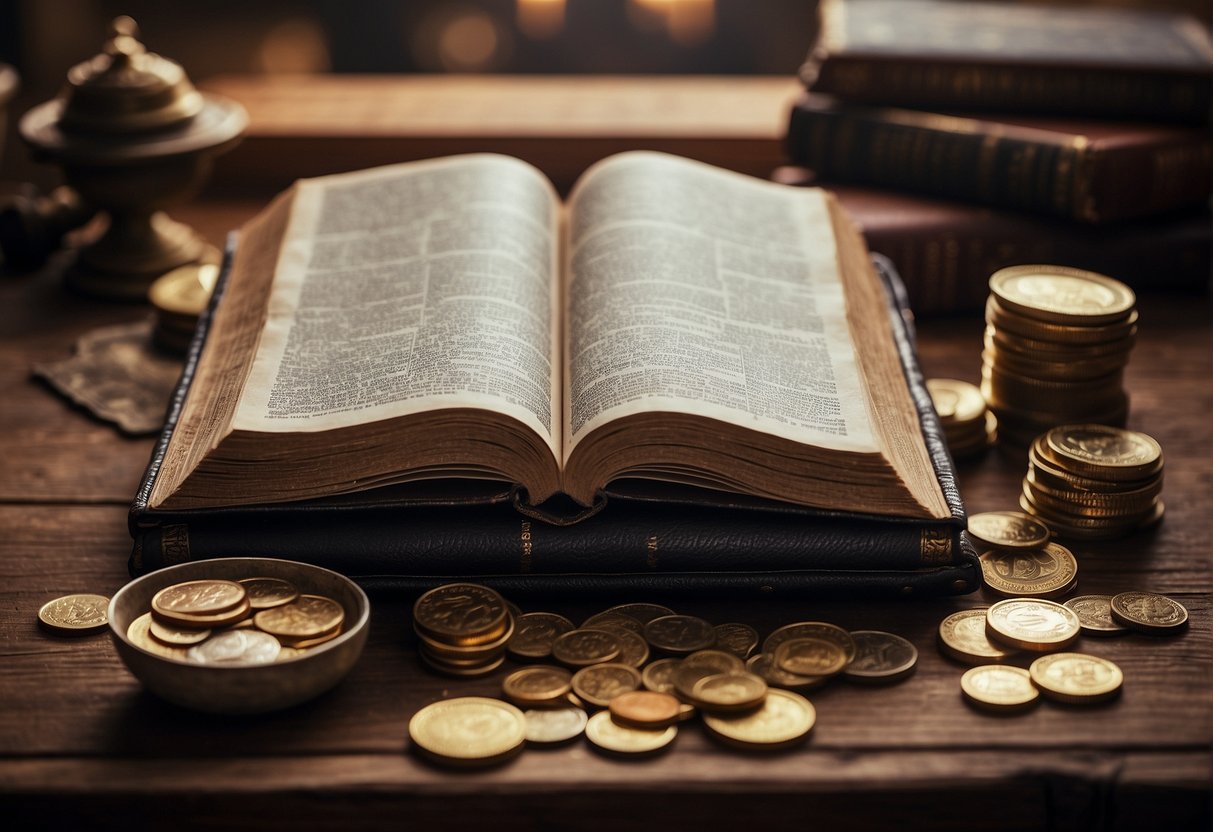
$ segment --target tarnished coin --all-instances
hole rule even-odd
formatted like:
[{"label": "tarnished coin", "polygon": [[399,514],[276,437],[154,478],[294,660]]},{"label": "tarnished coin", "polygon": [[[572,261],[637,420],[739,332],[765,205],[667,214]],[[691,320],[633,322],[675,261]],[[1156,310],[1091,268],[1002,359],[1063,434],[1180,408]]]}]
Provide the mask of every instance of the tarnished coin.
[{"label": "tarnished coin", "polygon": [[790,673],[781,669],[776,665],[772,654],[763,652],[752,656],[746,663],[746,669],[750,672],[762,677],[767,683],[769,687],[776,687],[784,689],[803,692],[821,687],[834,677],[828,676],[806,676]]},{"label": "tarnished coin", "polygon": [[925,382],[933,403],[942,423],[969,423],[983,418],[986,411],[986,403],[978,388],[969,382],[944,378],[931,378]]},{"label": "tarnished coin", "polygon": [[816,714],[814,707],[807,699],[790,691],[779,689],[770,689],[760,707],[746,714],[729,716],[714,714],[704,714],[704,726],[717,738],[731,745],[750,750],[779,750],[801,742],[809,733],[815,724]]},{"label": "tarnished coin", "polygon": [[763,643],[763,652],[774,654],[780,644],[793,638],[811,637],[820,638],[836,643],[842,650],[848,663],[856,656],[856,647],[848,631],[831,623],[818,621],[794,622],[779,628],[770,634]]},{"label": "tarnished coin", "polygon": [[707,713],[735,713],[754,709],[763,702],[768,692],[768,685],[759,675],[743,671],[739,672],[716,674],[700,679],[694,686],[691,693],[691,703]]},{"label": "tarnished coin", "polygon": [[1164,595],[1139,591],[1128,591],[1113,596],[1110,602],[1111,614],[1115,621],[1138,632],[1149,634],[1166,635],[1179,631],[1186,626],[1188,619],[1188,612],[1182,604]]},{"label": "tarnished coin", "polygon": [[127,628],[127,639],[130,643],[147,652],[166,658],[182,661],[186,661],[187,648],[168,645],[158,641],[150,636],[150,626],[152,619],[152,614],[148,612],[134,619]]},{"label": "tarnished coin", "polygon": [[1042,599],[1022,599],[1016,598],[997,602],[986,611],[987,635],[1003,643],[1022,649],[1037,652],[1049,652],[1062,650],[1074,642],[1080,634],[1080,624],[1077,615],[1070,609],[1060,604]]},{"label": "tarnished coin", "polygon": [[947,656],[963,664],[978,665],[1000,662],[1021,651],[991,641],[986,634],[986,607],[959,611],[948,616],[940,623],[938,634],[940,650]]},{"label": "tarnished coin", "polygon": [[292,602],[257,612],[254,616],[256,626],[267,633],[290,640],[305,640],[331,635],[334,630],[342,626],[345,614],[342,605],[330,598],[316,595],[302,594]]},{"label": "tarnished coin", "polygon": [[1163,464],[1161,447],[1154,439],[1143,433],[1104,425],[1080,424],[1055,427],[1044,435],[1044,444],[1055,462],[1074,474],[1099,479],[1120,481],[1137,480],[1150,476],[1160,470]]},{"label": "tarnished coin", "polygon": [[693,701],[693,688],[703,678],[717,674],[741,672],[744,668],[744,663],[733,654],[720,650],[708,649],[695,652],[683,659],[672,675],[674,689],[684,700]]},{"label": "tarnished coin", "polygon": [[205,641],[189,648],[186,654],[187,660],[199,664],[233,666],[247,666],[273,663],[278,658],[281,648],[280,643],[270,634],[253,629],[225,630],[213,635]]},{"label": "tarnished coin", "polygon": [[524,712],[525,724],[525,739],[527,743],[550,745],[567,742],[583,734],[588,718],[587,712],[578,707],[561,707],[557,708],[531,709]]},{"label": "tarnished coin", "polygon": [[651,662],[642,669],[642,682],[645,688],[651,691],[669,693],[675,690],[674,676],[677,670],[681,665],[682,660],[677,658],[667,658]]},{"label": "tarnished coin", "polygon": [[623,726],[614,721],[609,711],[604,710],[590,717],[585,730],[586,735],[592,744],[602,750],[617,754],[630,755],[641,755],[655,753],[667,747],[677,735],[677,727],[673,725],[660,729],[642,729]]},{"label": "tarnished coin", "polygon": [[538,659],[550,656],[552,645],[557,637],[575,629],[574,624],[564,616],[546,612],[533,612],[523,614],[514,619],[514,628],[513,633],[507,644],[507,649],[514,657],[526,659]]},{"label": "tarnished coin", "polygon": [[526,720],[521,711],[509,703],[484,697],[458,697],[433,703],[422,708],[410,720],[408,730],[413,745],[439,761],[463,764],[490,764],[506,759],[522,747],[526,733]]},{"label": "tarnished coin", "polygon": [[831,676],[841,672],[849,663],[843,649],[834,641],[817,637],[797,637],[785,641],[779,644],[774,653],[774,663],[782,670],[801,676]]},{"label": "tarnished coin", "polygon": [[629,665],[618,663],[603,663],[582,668],[572,676],[572,692],[585,702],[598,707],[607,707],[613,698],[623,693],[640,689],[642,683],[640,671]]},{"label": "tarnished coin", "polygon": [[654,619],[675,614],[674,610],[662,605],[647,603],[627,603],[612,607],[605,612],[610,613],[616,613],[626,615],[636,619],[645,624]]},{"label": "tarnished coin", "polygon": [[757,631],[748,624],[738,623],[726,623],[715,626],[716,638],[716,647],[732,654],[743,660],[747,659],[757,647],[759,639]]},{"label": "tarnished coin", "polygon": [[996,549],[1036,549],[1046,545],[1050,536],[1050,530],[1045,524],[1025,513],[1014,511],[993,511],[976,514],[969,517],[967,523],[968,535],[978,542]]},{"label": "tarnished coin", "polygon": [[985,586],[997,594],[1007,597],[1057,598],[1072,590],[1076,584],[1078,572],[1078,564],[1072,552],[1060,544],[1051,542],[1038,549],[1026,550],[989,550],[979,557]]},{"label": "tarnished coin", "polygon": [[178,628],[158,620],[153,616],[150,623],[149,631],[152,637],[165,644],[186,647],[201,643],[210,637],[214,630],[208,629]]},{"label": "tarnished coin", "polygon": [[611,631],[625,631],[639,636],[643,634],[644,624],[636,618],[625,614],[606,611],[594,615],[584,621],[581,626],[582,629],[605,629]]},{"label": "tarnished coin", "polygon": [[969,669],[961,678],[961,690],[967,700],[977,707],[1001,712],[1016,711],[1028,708],[1039,700],[1039,692],[1032,682],[1028,671],[1017,667],[998,665],[981,665]]},{"label": "tarnished coin", "polygon": [[918,657],[918,652],[915,646],[903,637],[887,632],[872,630],[860,630],[850,632],[858,650],[855,659],[846,666],[844,675],[849,681],[871,683],[892,683],[906,678],[914,672]]},{"label": "tarnished coin", "polygon": [[1135,305],[1135,295],[1128,286],[1105,275],[1068,267],[1049,265],[1025,265],[1001,269],[993,274],[990,280],[991,291],[1003,308],[1037,320],[1066,324],[1096,325],[1116,322],[1128,315]]},{"label": "tarnished coin", "polygon": [[497,640],[505,629],[510,616],[505,599],[492,588],[470,583],[453,583],[441,585],[423,594],[415,603],[413,612],[414,628],[436,640],[452,644],[471,646]]},{"label": "tarnished coin", "polygon": [[250,606],[255,610],[267,609],[288,603],[298,598],[300,593],[296,587],[286,580],[268,577],[257,577],[238,580],[238,583],[245,587]]},{"label": "tarnished coin", "polygon": [[616,635],[605,630],[585,629],[577,629],[559,636],[554,642],[552,648],[552,658],[567,666],[579,668],[614,661],[621,653],[621,643]]},{"label": "tarnished coin", "polygon": [[1028,669],[1032,682],[1049,698],[1069,704],[1092,704],[1105,701],[1116,696],[1119,692],[1123,683],[1123,673],[1116,664],[1106,659],[1081,653],[1056,653],[1037,658]]},{"label": "tarnished coin", "polygon": [[642,728],[653,730],[675,724],[679,721],[685,705],[670,694],[647,690],[637,690],[621,694],[610,701],[609,710],[614,721],[627,727]]},{"label": "tarnished coin", "polygon": [[243,603],[247,603],[247,593],[244,587],[235,581],[221,580],[196,580],[176,584],[162,589],[153,596],[151,603],[152,611],[164,616],[171,617],[177,614],[192,615],[207,615],[220,614],[238,607]]},{"label": "tarnished coin", "polygon": [[1126,634],[1130,630],[1113,620],[1111,612],[1111,596],[1103,595],[1084,595],[1069,599],[1063,604],[1074,611],[1079,618],[1081,630],[1084,635],[1108,636]]},{"label": "tarnished coin", "polygon": [[697,651],[713,647],[715,643],[715,631],[714,626],[700,617],[674,614],[651,619],[644,627],[644,637],[653,649],[672,655],[684,656]]},{"label": "tarnished coin", "polygon": [[572,675],[567,669],[544,665],[534,665],[511,673],[502,682],[503,694],[511,701],[521,706],[532,706],[546,704],[563,704],[564,698],[572,689]]},{"label": "tarnished coin", "polygon": [[109,621],[107,611],[110,598],[101,595],[80,593],[64,596],[45,603],[38,612],[38,618],[41,625],[52,632],[63,635],[85,635],[103,630]]}]

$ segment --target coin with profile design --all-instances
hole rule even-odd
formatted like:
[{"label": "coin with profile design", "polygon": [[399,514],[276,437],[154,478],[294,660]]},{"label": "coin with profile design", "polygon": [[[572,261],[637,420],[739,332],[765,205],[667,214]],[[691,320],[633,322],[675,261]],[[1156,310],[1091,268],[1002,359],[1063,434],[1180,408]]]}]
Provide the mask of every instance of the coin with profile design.
[{"label": "coin with profile design", "polygon": [[714,625],[696,616],[674,614],[651,619],[645,626],[643,636],[653,649],[667,654],[684,656],[697,651],[714,647],[716,636]]},{"label": "coin with profile design", "polygon": [[1068,599],[1064,604],[1074,611],[1079,619],[1083,635],[1107,636],[1114,635],[1122,635],[1129,632],[1129,629],[1118,623],[1113,619],[1111,611],[1111,596],[1103,595],[1084,595]]}]

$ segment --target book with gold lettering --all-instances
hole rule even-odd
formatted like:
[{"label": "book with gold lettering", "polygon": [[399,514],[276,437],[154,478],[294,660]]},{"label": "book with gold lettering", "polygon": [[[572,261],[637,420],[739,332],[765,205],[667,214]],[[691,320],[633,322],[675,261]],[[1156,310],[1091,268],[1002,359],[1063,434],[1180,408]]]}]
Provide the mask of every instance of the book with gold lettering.
[{"label": "book with gold lettering", "polygon": [[133,570],[144,571],[179,560],[254,552],[321,563],[353,575],[411,587],[468,576],[510,587],[821,588],[864,587],[888,591],[961,592],[978,584],[949,459],[914,357],[900,286],[889,268],[875,266],[857,229],[829,192],[773,184],[663,154],[640,152],[609,157],[582,176],[564,205],[541,173],[518,160],[482,153],[299,181],[244,228],[200,329],[164,432],[132,508]]}]

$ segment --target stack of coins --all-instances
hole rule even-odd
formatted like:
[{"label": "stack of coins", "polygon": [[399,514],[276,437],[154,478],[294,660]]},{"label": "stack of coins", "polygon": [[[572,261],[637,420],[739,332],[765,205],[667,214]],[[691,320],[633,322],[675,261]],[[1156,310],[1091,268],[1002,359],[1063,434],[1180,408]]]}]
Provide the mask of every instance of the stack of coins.
[{"label": "stack of coins", "polygon": [[423,594],[414,605],[413,626],[418,637],[421,657],[433,669],[454,676],[478,676],[494,671],[504,662],[506,647],[514,633],[514,618],[505,600],[494,590],[477,584],[457,583],[440,586]]},{"label": "stack of coins", "polygon": [[940,419],[950,452],[955,459],[971,458],[983,452],[995,442],[997,434],[997,421],[993,413],[988,410],[986,402],[979,388],[967,382],[950,379],[927,379],[926,385]]},{"label": "stack of coins", "polygon": [[985,590],[1003,598],[1022,597],[1057,599],[1071,593],[1078,585],[1078,562],[1069,549],[1050,540],[1051,532],[1047,525],[1034,517],[1015,511],[995,511],[970,516],[967,530],[971,539],[987,548],[979,557]]},{"label": "stack of coins", "polygon": [[1059,537],[1090,540],[1119,538],[1160,521],[1165,507],[1160,499],[1163,475],[1163,457],[1159,444],[1146,434],[1102,425],[1080,424],[1059,426],[1036,438],[1029,449],[1028,469],[1022,485],[1021,508],[1043,520]]},{"label": "stack of coins", "polygon": [[174,269],[155,281],[149,289],[148,299],[156,311],[156,320],[153,332],[153,342],[159,347],[171,353],[185,353],[191,341],[199,318],[208,303],[218,277],[219,269],[215,264],[191,264]]},{"label": "stack of coins", "polygon": [[981,391],[997,417],[1000,440],[1024,448],[1039,434],[1058,424],[1082,422],[1123,425],[1128,414],[1128,397],[1123,388],[1123,372],[1133,346],[1138,315],[1132,290],[1112,278],[1090,272],[1058,266],[1033,266],[1005,268],[992,275],[986,313]]}]

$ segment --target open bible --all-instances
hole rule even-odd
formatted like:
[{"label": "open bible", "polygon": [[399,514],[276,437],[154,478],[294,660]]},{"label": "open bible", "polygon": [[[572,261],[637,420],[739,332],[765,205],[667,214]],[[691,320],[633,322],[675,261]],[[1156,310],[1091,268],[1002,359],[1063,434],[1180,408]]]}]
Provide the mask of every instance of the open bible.
[{"label": "open bible", "polygon": [[[628,153],[602,160],[582,176],[563,205],[547,179],[529,165],[507,157],[475,154],[299,181],[242,230],[132,514],[137,570],[169,560],[226,554],[207,544],[199,551],[197,529],[221,538],[225,530],[256,517],[266,552],[292,534],[280,521],[341,533],[333,523],[348,522],[362,534],[386,506],[421,508],[416,517],[394,515],[398,528],[391,568],[381,562],[353,568],[406,575],[527,573],[534,566],[507,553],[498,569],[466,563],[458,541],[434,530],[407,552],[418,526],[449,510],[446,522],[464,525],[470,536],[494,510],[534,556],[543,528],[561,529],[581,561],[560,558],[546,567],[554,573],[620,572],[606,550],[616,515],[640,510],[657,523],[663,511],[728,509],[760,535],[780,522],[899,529],[908,541],[897,566],[955,566],[963,560],[956,532],[964,520],[944,452],[933,437],[907,334],[858,231],[828,192],[787,188],[658,153]],[[644,534],[642,572],[658,560],[663,534]],[[422,565],[419,553],[443,537],[447,560]],[[679,564],[680,570],[712,570],[711,559]]]}]

